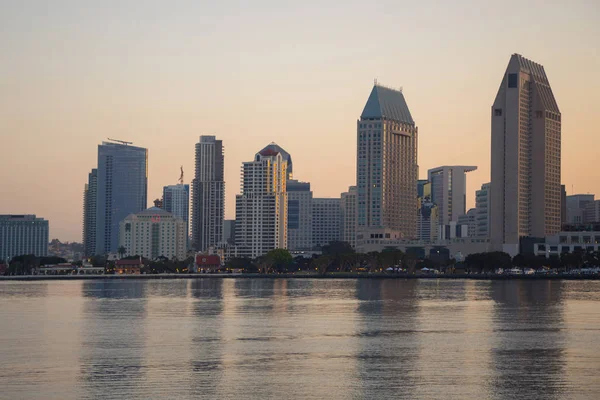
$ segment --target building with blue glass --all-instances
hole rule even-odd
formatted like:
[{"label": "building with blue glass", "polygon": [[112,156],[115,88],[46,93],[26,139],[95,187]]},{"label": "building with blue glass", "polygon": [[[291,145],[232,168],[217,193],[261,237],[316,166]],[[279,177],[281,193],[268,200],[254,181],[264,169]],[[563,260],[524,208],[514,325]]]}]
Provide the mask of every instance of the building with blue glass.
[{"label": "building with blue glass", "polygon": [[125,142],[121,143],[103,142],[98,148],[98,161],[96,187],[96,210],[95,233],[96,249],[95,254],[105,254],[118,251],[119,242],[119,223],[129,215],[141,212],[147,208],[148,161],[148,149],[132,146]]}]

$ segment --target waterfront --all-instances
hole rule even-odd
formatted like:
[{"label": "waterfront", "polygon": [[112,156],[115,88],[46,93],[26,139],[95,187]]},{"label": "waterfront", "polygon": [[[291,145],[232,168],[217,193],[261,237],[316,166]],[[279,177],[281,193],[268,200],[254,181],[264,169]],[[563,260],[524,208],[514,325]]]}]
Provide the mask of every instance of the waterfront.
[{"label": "waterfront", "polygon": [[0,355],[0,398],[15,399],[123,398],[134,399],[164,398],[249,399],[372,399],[379,398],[426,399],[597,399],[600,395],[600,350],[597,342],[600,331],[600,281],[521,280],[499,281],[476,280],[280,279],[233,279],[22,281],[0,282]]}]

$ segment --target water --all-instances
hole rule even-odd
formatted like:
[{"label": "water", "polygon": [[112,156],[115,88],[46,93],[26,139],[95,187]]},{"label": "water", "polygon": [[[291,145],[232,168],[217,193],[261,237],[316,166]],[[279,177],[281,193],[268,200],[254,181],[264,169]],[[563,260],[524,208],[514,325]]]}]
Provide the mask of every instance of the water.
[{"label": "water", "polygon": [[0,282],[0,398],[11,399],[324,399],[600,399],[600,281],[558,281],[332,280],[200,279],[196,280],[140,280]]}]

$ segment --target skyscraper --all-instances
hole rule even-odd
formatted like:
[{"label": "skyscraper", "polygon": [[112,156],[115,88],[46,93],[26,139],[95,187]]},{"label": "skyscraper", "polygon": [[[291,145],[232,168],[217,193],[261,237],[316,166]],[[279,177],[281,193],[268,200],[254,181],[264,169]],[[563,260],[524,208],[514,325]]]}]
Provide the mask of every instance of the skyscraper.
[{"label": "skyscraper", "polygon": [[466,214],[466,173],[476,170],[477,166],[442,166],[428,170],[428,179],[431,184],[431,201],[438,206],[439,225],[446,225],[453,221],[456,222],[459,216]]},{"label": "skyscraper", "polygon": [[97,169],[92,169],[88,176],[88,182],[85,186],[84,191],[83,218],[83,237],[84,255],[87,257],[94,255],[96,251],[96,213],[97,191]]},{"label": "skyscraper", "polygon": [[513,54],[510,60],[491,110],[491,240],[495,249],[503,248],[514,254],[518,248],[519,238],[525,236],[542,237],[552,235],[560,230],[561,208],[561,114],[551,88],[543,66],[527,59],[518,54]]},{"label": "skyscraper", "polygon": [[162,207],[161,208],[177,217],[181,218],[185,223],[186,241],[189,236],[189,185],[187,184],[179,183],[181,184],[164,186],[163,191]]},{"label": "skyscraper", "polygon": [[126,143],[103,142],[98,148],[97,189],[96,206],[96,254],[104,254],[117,251],[118,247],[119,223],[130,214],[145,210],[147,206],[147,169],[148,149],[132,146]]},{"label": "skyscraper", "polygon": [[254,258],[261,256],[276,248],[287,248],[288,214],[287,206],[288,202],[286,184],[291,171],[288,164],[291,159],[288,153],[274,143],[273,143],[256,153],[254,160],[242,163],[241,194],[236,196],[236,206],[235,241],[239,256]]},{"label": "skyscraper", "polygon": [[374,230],[385,230],[392,231],[406,238],[415,238],[417,227],[417,141],[418,131],[401,90],[395,90],[375,84],[357,124],[357,228],[361,237]]},{"label": "skyscraper", "polygon": [[310,188],[310,183],[292,179],[288,179],[286,186],[288,201],[288,249],[293,250],[308,250],[312,249],[313,243],[312,237],[313,219],[313,212],[312,208],[313,200],[313,194]]},{"label": "skyscraper", "polygon": [[221,139],[217,140],[215,136],[209,136],[203,135],[195,147],[195,177],[192,184],[192,245],[195,250],[205,252],[211,247],[215,246],[222,240],[223,234],[224,206],[225,187],[224,178],[224,151]]}]

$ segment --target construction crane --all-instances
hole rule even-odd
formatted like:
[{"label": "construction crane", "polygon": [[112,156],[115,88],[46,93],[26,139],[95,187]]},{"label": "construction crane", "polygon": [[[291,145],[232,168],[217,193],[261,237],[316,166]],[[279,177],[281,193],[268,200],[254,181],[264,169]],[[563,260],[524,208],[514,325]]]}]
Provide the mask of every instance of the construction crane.
[{"label": "construction crane", "polygon": [[181,184],[183,184],[183,180],[184,176],[183,166],[182,165],[180,169],[181,173],[180,175],[179,182]]},{"label": "construction crane", "polygon": [[133,144],[133,142],[131,142],[120,140],[108,138],[109,141],[117,142],[125,145]]}]

